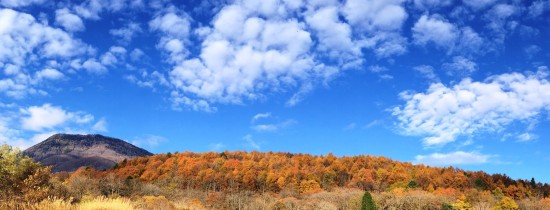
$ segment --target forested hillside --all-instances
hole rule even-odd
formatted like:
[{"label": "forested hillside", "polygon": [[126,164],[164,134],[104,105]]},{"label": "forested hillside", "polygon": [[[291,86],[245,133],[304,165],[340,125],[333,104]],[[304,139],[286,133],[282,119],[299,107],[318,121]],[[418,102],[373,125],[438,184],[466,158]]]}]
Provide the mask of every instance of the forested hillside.
[{"label": "forested hillside", "polygon": [[514,180],[505,175],[499,174],[490,175],[481,171],[474,172],[452,167],[433,167],[396,161],[387,158],[364,155],[356,156],[337,157],[331,154],[324,156],[314,156],[306,154],[246,152],[201,153],[188,152],[172,154],[163,154],[147,157],[141,157],[121,162],[112,170],[104,173],[114,173],[119,176],[137,178],[147,182],[168,179],[179,179],[184,186],[200,189],[217,191],[236,190],[249,190],[259,192],[269,191],[273,192],[292,191],[299,193],[319,192],[323,190],[328,191],[336,187],[347,187],[379,192],[399,188],[412,188],[424,190],[430,192],[451,193],[471,189],[500,193],[516,199],[538,196],[548,197],[550,193],[550,185],[537,182],[533,179],[529,180]]},{"label": "forested hillside", "polygon": [[483,172],[472,172],[450,167],[446,168],[431,167],[400,162],[383,157],[366,156],[338,157],[333,155],[315,156],[305,154],[248,152],[196,153],[189,152],[141,157],[121,161],[110,170],[98,171],[90,167],[82,167],[73,172],[50,173],[51,167],[44,167],[25,156],[18,150],[3,144],[0,150],[0,185],[7,193],[0,195],[0,209],[209,209],[258,209],[291,210],[297,209],[353,210],[371,207],[378,209],[455,209],[460,210],[483,209],[487,210],[512,209],[523,209],[544,210],[550,209],[549,185],[530,180],[513,180],[503,174],[489,175]]}]

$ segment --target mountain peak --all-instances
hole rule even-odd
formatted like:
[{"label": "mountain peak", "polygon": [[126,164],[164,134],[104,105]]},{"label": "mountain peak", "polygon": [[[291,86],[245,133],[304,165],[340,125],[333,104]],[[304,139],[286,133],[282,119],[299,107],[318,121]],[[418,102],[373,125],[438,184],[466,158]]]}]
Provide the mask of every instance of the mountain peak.
[{"label": "mountain peak", "polygon": [[44,165],[53,166],[53,171],[72,171],[77,169],[82,166],[88,166],[100,170],[108,169],[112,167],[118,162],[123,160],[141,156],[148,156],[153,154],[145,150],[120,139],[105,136],[98,134],[89,134],[85,135],[77,134],[67,134],[59,133],[53,135],[45,140],[25,150],[24,153],[36,161],[40,162]]}]

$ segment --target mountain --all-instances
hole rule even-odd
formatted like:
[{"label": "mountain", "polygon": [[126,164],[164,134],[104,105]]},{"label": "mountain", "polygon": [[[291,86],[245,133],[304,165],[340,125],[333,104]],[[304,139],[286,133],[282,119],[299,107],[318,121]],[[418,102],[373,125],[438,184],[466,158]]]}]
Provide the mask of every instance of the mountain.
[{"label": "mountain", "polygon": [[117,163],[123,160],[141,156],[149,156],[153,154],[141,148],[135,146],[122,140],[97,134],[93,135],[56,134],[55,134],[42,142],[35,145],[25,150],[24,154],[41,163],[47,166],[53,166],[53,172],[64,171],[73,171],[82,166],[88,166],[100,170],[110,169]]}]

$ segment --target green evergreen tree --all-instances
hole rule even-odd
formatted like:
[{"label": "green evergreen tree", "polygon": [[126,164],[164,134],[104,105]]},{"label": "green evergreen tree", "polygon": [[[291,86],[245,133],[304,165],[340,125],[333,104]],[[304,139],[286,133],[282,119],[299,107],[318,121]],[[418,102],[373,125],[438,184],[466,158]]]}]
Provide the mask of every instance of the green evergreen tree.
[{"label": "green evergreen tree", "polygon": [[375,204],[370,193],[367,191],[365,191],[365,192],[362,199],[361,210],[374,210],[376,209]]},{"label": "green evergreen tree", "polygon": [[442,208],[440,209],[445,210],[453,210],[453,206],[451,204],[447,203],[442,203]]}]

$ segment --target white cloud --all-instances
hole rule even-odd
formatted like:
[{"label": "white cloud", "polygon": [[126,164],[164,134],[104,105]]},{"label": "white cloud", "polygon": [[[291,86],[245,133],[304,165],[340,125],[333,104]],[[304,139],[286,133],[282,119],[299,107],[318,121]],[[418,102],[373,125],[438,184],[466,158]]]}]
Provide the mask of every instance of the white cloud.
[{"label": "white cloud", "polygon": [[539,46],[535,45],[529,45],[524,48],[525,55],[530,59],[537,55],[542,49]]},{"label": "white cloud", "polygon": [[139,23],[131,22],[125,26],[121,28],[115,29],[110,29],[109,33],[114,36],[121,40],[122,42],[128,44],[137,34],[142,32],[143,31],[140,26]]},{"label": "white cloud", "polygon": [[60,25],[66,29],[68,31],[74,32],[75,31],[83,31],[85,28],[84,24],[80,17],[70,12],[67,8],[62,8],[64,9],[60,9],[56,10],[56,15],[55,19],[56,23]]},{"label": "white cloud", "polygon": [[134,48],[130,54],[130,57],[132,61],[137,61],[144,57],[145,55],[145,53],[141,50],[137,48],[135,50]]},{"label": "white cloud", "polygon": [[435,71],[433,67],[429,65],[422,65],[412,68],[421,74],[424,77],[432,81],[439,81],[439,79],[437,75],[436,76]]},{"label": "white cloud", "polygon": [[388,71],[389,69],[386,67],[378,65],[372,65],[374,66],[370,66],[369,65],[368,70],[374,73],[380,73]]},{"label": "white cloud", "polygon": [[36,79],[40,81],[45,79],[52,80],[56,80],[60,79],[64,77],[64,74],[55,69],[50,68],[46,68],[35,73],[35,75]]},{"label": "white cloud", "polygon": [[20,107],[16,104],[0,104],[1,109],[0,112],[0,143],[5,143],[25,149],[39,142],[56,133],[75,133],[82,134],[91,133],[97,125],[104,123],[104,118],[94,123],[94,116],[85,112],[79,111],[74,112],[68,111],[58,106],[54,106],[50,104],[45,104],[41,106]]},{"label": "white cloud", "polygon": [[88,19],[96,20],[100,19],[100,14],[105,11],[110,12],[117,12],[126,9],[142,8],[144,5],[143,1],[139,0],[118,0],[114,1],[94,0],[86,0],[81,3],[73,7],[73,10],[81,17]]},{"label": "white cloud", "polygon": [[176,91],[172,91],[171,94],[172,108],[175,110],[181,110],[182,105],[183,106],[190,109],[195,111],[216,112],[218,108],[214,107],[210,106],[210,105],[207,100],[198,99],[200,100],[190,98],[181,94]]},{"label": "white cloud", "polygon": [[82,68],[83,68],[89,72],[91,73],[98,74],[103,74],[107,72],[107,68],[95,59],[93,58],[87,60],[82,64]]},{"label": "white cloud", "polygon": [[497,17],[495,18],[503,19],[507,18],[511,16],[517,12],[516,9],[518,9],[514,6],[507,4],[497,4],[492,8],[490,12],[492,17]]},{"label": "white cloud", "polygon": [[414,0],[414,4],[416,8],[423,10],[437,9],[438,8],[452,5],[453,4],[453,0]]},{"label": "white cloud", "polygon": [[188,17],[177,14],[173,12],[169,12],[162,15],[157,16],[149,22],[149,27],[153,30],[157,30],[165,33],[171,36],[175,37],[184,38],[188,36],[190,29],[190,23]]},{"label": "white cloud", "polygon": [[268,112],[264,113],[259,113],[253,116],[251,120],[251,128],[256,131],[259,132],[274,132],[288,127],[293,125],[297,123],[297,121],[293,119],[289,119],[284,121],[275,122],[271,123],[259,122],[257,121],[271,121],[268,119],[272,118],[276,118],[277,117],[272,117],[272,114]]},{"label": "white cloud", "polygon": [[20,65],[24,64],[30,54],[36,53],[36,56],[49,58],[58,57],[69,57],[85,53],[89,48],[62,30],[50,27],[36,21],[34,17],[25,13],[21,13],[10,9],[0,9],[0,62],[11,63]]},{"label": "white cloud", "polygon": [[219,142],[219,143],[210,144],[209,146],[209,150],[211,151],[215,151],[217,152],[221,151],[226,147],[223,143]]},{"label": "white cloud", "polygon": [[357,124],[355,123],[350,123],[344,127],[344,130],[354,130],[357,126]]},{"label": "white cloud", "polygon": [[538,138],[538,136],[534,134],[526,132],[527,133],[523,133],[519,135],[517,135],[517,138],[519,142],[525,142],[532,141]]},{"label": "white cloud", "polygon": [[[518,15],[522,9],[518,6],[510,4],[497,4],[492,7],[489,11],[484,14],[484,20],[487,22],[486,27],[493,33],[489,33],[492,35],[491,40],[497,47],[502,47],[507,35],[511,32],[515,30],[518,26],[524,28],[530,28],[526,26],[523,26],[511,17]],[[527,29],[529,34],[533,34],[536,33],[528,29]]]},{"label": "white cloud", "polygon": [[541,112],[550,110],[550,84],[546,78],[548,73],[540,71],[535,74],[526,74],[514,73],[497,75],[490,77],[482,82],[475,82],[470,79],[465,79],[455,85],[448,87],[440,83],[432,84],[425,93],[415,93],[403,92],[401,96],[406,102],[405,106],[395,107],[392,114],[397,117],[399,126],[405,135],[424,136],[423,141],[426,146],[443,145],[456,140],[458,136],[470,136],[482,132],[493,132],[500,131],[513,122],[528,122],[537,118]]},{"label": "white cloud", "polygon": [[483,42],[489,42],[483,38],[475,31],[471,28],[466,26],[460,29],[460,37],[456,41],[451,51],[456,54],[469,55],[481,55],[485,54],[489,50],[486,43]]},{"label": "white cloud", "polygon": [[400,0],[347,0],[341,10],[348,22],[359,36],[363,40],[358,40],[355,44],[358,46],[372,49],[378,58],[385,58],[394,55],[399,55],[406,52],[407,40],[400,33],[402,26],[408,17],[408,15],[403,5],[404,1]]},{"label": "white cloud", "polygon": [[126,56],[127,50],[124,48],[120,46],[113,46],[111,47],[110,47],[109,51],[103,54],[100,59],[101,59],[101,64],[107,66],[112,66],[117,64],[124,60]]},{"label": "white cloud", "polygon": [[251,135],[247,135],[242,138],[246,141],[247,145],[248,146],[255,150],[260,150],[261,148],[259,144],[255,141]]},{"label": "white cloud", "polygon": [[5,7],[12,8],[23,7],[28,6],[34,4],[41,4],[45,2],[45,0],[0,0],[0,5]]},{"label": "white cloud", "polygon": [[528,10],[529,16],[533,17],[537,17],[541,16],[545,12],[549,10],[550,10],[550,1],[546,1],[533,1],[531,5],[528,8]]},{"label": "white cloud", "polygon": [[425,45],[429,43],[432,43],[439,47],[444,48],[448,48],[454,45],[455,40],[459,37],[459,32],[455,25],[452,24],[442,17],[438,15],[434,15],[430,16],[426,15],[422,15],[412,28],[413,36],[415,43],[421,45]]},{"label": "white cloud", "polygon": [[344,14],[351,24],[360,26],[367,30],[375,30],[379,29],[386,30],[393,30],[400,29],[402,25],[408,16],[403,6],[401,4],[404,2],[401,0],[347,0],[343,8]]},{"label": "white cloud", "polygon": [[352,40],[352,34],[351,27],[347,24],[339,20],[337,7],[331,6],[333,7],[325,7],[318,10],[306,17],[307,23],[317,32],[316,36],[320,39],[319,49],[322,51],[327,51],[332,58],[339,59],[349,59],[347,60],[361,59],[357,57],[361,54],[359,45]]},{"label": "white cloud", "polygon": [[443,64],[443,68],[448,70],[449,75],[456,75],[467,76],[476,71],[478,67],[476,63],[464,57],[460,56],[454,56],[453,59],[452,63],[445,63]]},{"label": "white cloud", "polygon": [[374,120],[372,121],[367,124],[363,126],[363,129],[369,129],[375,126],[381,125],[383,123],[379,120]]},{"label": "white cloud", "polygon": [[183,12],[170,11],[163,14],[157,15],[149,22],[149,29],[153,31],[157,31],[162,35],[156,47],[163,50],[169,54],[168,61],[172,63],[182,62],[188,55],[188,50],[184,47],[184,43],[188,43],[188,38],[190,31],[190,18]]},{"label": "white cloud", "polygon": [[77,123],[87,123],[93,120],[93,116],[91,115],[79,112],[69,112],[61,108],[62,107],[53,106],[50,104],[45,104],[41,106],[32,106],[25,109],[20,110],[24,117],[21,118],[21,127],[24,129],[34,131],[41,131],[45,129],[50,129],[64,124],[70,121]]},{"label": "white cloud", "polygon": [[464,4],[465,4],[470,7],[476,10],[482,9],[489,6],[493,4],[496,0],[462,0]]},{"label": "white cloud", "polygon": [[273,132],[278,130],[280,128],[277,125],[273,124],[260,124],[252,126],[253,129],[259,132]]},{"label": "white cloud", "polygon": [[[269,20],[262,20],[255,16],[248,17],[248,13],[244,12],[240,5],[234,5],[223,8],[214,21],[212,32],[206,37],[201,51],[200,58],[192,58],[179,63],[170,73],[170,81],[180,93],[187,95],[187,100],[200,100],[210,103],[241,103],[245,99],[255,99],[259,97],[259,91],[269,88],[277,89],[283,85],[296,86],[298,81],[325,74],[323,67],[315,68],[312,59],[307,53],[311,47],[312,41],[309,33],[304,30],[304,26],[293,19],[287,21]],[[239,18],[246,15],[246,19]]]},{"label": "white cloud", "polygon": [[84,55],[93,49],[87,45],[83,44],[80,40],[74,39],[71,35],[60,29],[51,27],[45,23],[39,22],[32,16],[28,14],[19,12],[9,9],[0,9],[0,68],[3,67],[6,77],[0,80],[0,91],[8,96],[16,98],[22,98],[28,95],[43,95],[48,94],[43,90],[37,89],[41,86],[40,79],[58,79],[62,76],[58,70],[61,65],[76,56]]},{"label": "white cloud", "polygon": [[155,135],[144,135],[142,136],[136,137],[131,143],[137,146],[150,148],[159,146],[161,142],[165,142],[168,140],[164,137]]},{"label": "white cloud", "polygon": [[50,132],[44,132],[33,135],[29,141],[30,145],[29,145],[25,147],[29,147],[33,145],[41,142],[45,140],[53,135],[57,133],[58,132],[54,132],[48,131]]},{"label": "white cloud", "polygon": [[[278,92],[295,92],[287,102],[287,106],[294,106],[319,84],[326,84],[344,70],[360,67],[364,62],[363,49],[371,49],[378,58],[385,58],[406,52],[407,39],[399,34],[408,15],[403,7],[404,1],[356,1],[352,0],[343,5],[339,1],[321,2],[265,1],[238,1],[220,8],[209,25],[201,25],[192,31],[191,27],[192,19],[184,12],[171,7],[155,15],[149,23],[150,30],[158,33],[159,39],[156,48],[166,53],[166,62],[173,66],[167,76],[171,91],[170,99],[174,108],[180,110],[182,105],[195,110],[215,110],[215,104],[239,104],[264,98],[267,91]],[[354,4],[367,6],[369,12],[357,10]],[[200,40],[191,47],[191,36]],[[127,76],[128,79],[137,83],[140,78]],[[199,45],[198,53],[189,51]],[[392,75],[381,75],[387,80]]]},{"label": "white cloud", "polygon": [[297,121],[292,119],[288,119],[290,120],[283,121],[283,122],[267,124],[253,124],[251,128],[258,132],[274,132],[288,127],[293,125],[297,123]]},{"label": "white cloud", "polygon": [[412,36],[415,44],[423,46],[432,44],[441,49],[446,49],[448,54],[463,55],[482,55],[488,52],[490,45],[485,42],[489,42],[469,26],[459,27],[445,19],[445,18],[437,14],[429,16],[427,15],[422,15],[414,25],[412,29]]},{"label": "white cloud", "polygon": [[253,123],[260,119],[264,118],[268,118],[271,117],[271,113],[267,112],[265,113],[259,113],[253,116],[252,120],[250,121]]},{"label": "white cloud", "polygon": [[108,124],[105,118],[102,118],[94,124],[91,129],[94,131],[101,132],[107,132],[108,130]]},{"label": "white cloud", "polygon": [[455,151],[457,152],[445,153],[435,153],[428,155],[417,155],[414,162],[416,163],[437,166],[463,165],[480,164],[484,164],[490,162],[496,155],[490,155],[482,154],[478,152],[473,152]]}]

